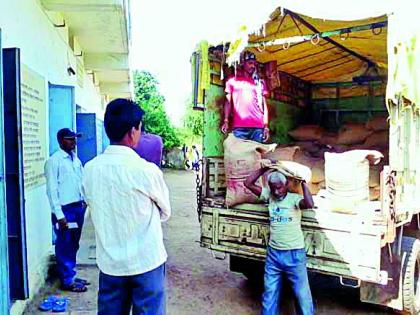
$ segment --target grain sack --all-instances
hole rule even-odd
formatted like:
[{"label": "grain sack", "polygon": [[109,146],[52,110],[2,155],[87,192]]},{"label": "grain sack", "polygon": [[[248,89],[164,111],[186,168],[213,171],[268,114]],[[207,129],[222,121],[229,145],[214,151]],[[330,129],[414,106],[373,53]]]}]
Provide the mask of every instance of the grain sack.
[{"label": "grain sack", "polygon": [[316,184],[321,182],[325,180],[324,164],[325,164],[324,160],[317,160],[313,165],[311,169],[312,173],[312,174],[311,182]]},{"label": "grain sack", "polygon": [[306,182],[310,182],[311,180],[311,176],[312,176],[310,168],[306,166],[296,162],[290,161],[278,161],[277,164],[272,165],[271,168],[275,169],[284,174],[286,177],[291,178],[295,178],[299,180],[305,180]]},{"label": "grain sack", "polygon": [[304,165],[310,168],[314,167],[313,166],[319,159],[314,158],[305,152],[301,151],[297,151],[294,157],[294,162]]},{"label": "grain sack", "polygon": [[294,193],[298,194],[303,195],[303,191],[301,185],[301,181],[298,180],[293,178],[289,178],[288,181],[288,191]]},{"label": "grain sack", "polygon": [[371,133],[371,131],[367,130],[363,124],[346,124],[340,129],[337,140],[337,144],[342,144],[347,145],[363,143],[366,139]]},{"label": "grain sack", "polygon": [[313,141],[299,141],[294,143],[294,145],[298,146],[302,151],[305,151],[311,154],[314,153],[318,152],[320,148],[320,145]]},{"label": "grain sack", "polygon": [[274,149],[276,145],[267,145],[252,141],[237,138],[231,133],[224,142],[224,158],[226,177],[227,188],[226,199],[226,205],[231,206],[242,203],[254,203],[258,202],[258,198],[244,186],[244,182],[250,174],[252,172],[260,168],[261,153],[262,154]]},{"label": "grain sack", "polygon": [[372,188],[379,187],[380,185],[380,172],[379,167],[375,166],[374,166],[370,168],[369,175],[369,187]]},{"label": "grain sack", "polygon": [[265,159],[276,160],[293,161],[296,153],[299,149],[299,147],[297,146],[292,146],[290,147],[278,147],[273,151],[272,151],[262,154],[262,158]]},{"label": "grain sack", "polygon": [[321,127],[317,125],[303,125],[294,130],[290,131],[288,134],[294,139],[298,141],[304,141],[319,140],[322,136],[324,129]]},{"label": "grain sack", "polygon": [[327,195],[331,205],[331,209],[337,212],[352,213],[356,212],[360,204],[369,200],[369,161],[377,161],[379,156],[382,156],[380,152],[364,150],[356,150],[343,153],[325,153],[325,174]]},{"label": "grain sack", "polygon": [[380,200],[378,199],[380,199],[380,187],[373,187],[375,188],[370,188],[369,191],[369,197],[370,201]]},{"label": "grain sack", "polygon": [[368,148],[375,147],[385,147],[389,146],[389,133],[386,129],[385,131],[381,131],[375,132],[370,135],[367,137],[365,143],[364,141],[364,146]]},{"label": "grain sack", "polygon": [[334,145],[338,143],[338,137],[337,133],[328,132],[324,132],[318,142],[324,145],[330,145],[330,146]]},{"label": "grain sack", "polygon": [[335,144],[337,145],[333,145],[333,150],[337,153],[342,153],[350,150],[350,147],[346,145]]},{"label": "grain sack", "polygon": [[373,131],[379,131],[388,130],[388,125],[387,116],[378,116],[371,118],[366,124],[366,129]]},{"label": "grain sack", "polygon": [[317,195],[320,190],[321,189],[318,184],[312,183],[313,182],[309,183],[308,182],[308,187],[312,195]]}]

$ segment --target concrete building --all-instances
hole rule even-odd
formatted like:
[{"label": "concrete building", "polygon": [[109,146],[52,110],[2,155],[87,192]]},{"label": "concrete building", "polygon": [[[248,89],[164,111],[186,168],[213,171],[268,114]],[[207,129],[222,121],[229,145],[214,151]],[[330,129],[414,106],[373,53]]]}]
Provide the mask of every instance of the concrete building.
[{"label": "concrete building", "polygon": [[0,18],[2,62],[0,66],[0,72],[3,83],[0,87],[0,281],[0,314],[20,314],[29,300],[43,284],[52,252],[51,213],[47,198],[43,165],[48,156],[57,149],[56,133],[59,128],[69,127],[85,133],[78,148],[79,157],[85,162],[101,152],[106,144],[106,139],[103,135],[103,114],[106,103],[116,97],[132,97],[132,87],[129,66],[130,27],[129,0],[16,0],[12,1],[0,1]]}]

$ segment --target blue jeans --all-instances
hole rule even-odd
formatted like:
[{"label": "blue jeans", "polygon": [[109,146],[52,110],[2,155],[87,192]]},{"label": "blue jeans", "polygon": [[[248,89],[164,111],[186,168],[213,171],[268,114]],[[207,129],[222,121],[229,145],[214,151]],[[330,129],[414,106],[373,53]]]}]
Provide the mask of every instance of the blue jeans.
[{"label": "blue jeans", "polygon": [[234,136],[238,138],[246,140],[250,140],[258,142],[263,143],[264,128],[244,128],[240,127],[242,128],[234,128],[233,131]]},{"label": "blue jeans", "polygon": [[[62,285],[69,285],[73,283],[76,273],[75,269],[76,265],[76,257],[84,221],[85,207],[81,202],[76,204],[73,204],[62,206],[62,210],[68,223],[73,222],[77,223],[78,228],[67,229],[65,230],[55,229],[56,236],[55,247],[55,252],[59,277]],[[54,227],[57,222],[54,215],[53,223]]]},{"label": "blue jeans", "polygon": [[265,268],[264,283],[264,290],[262,302],[262,315],[272,315],[280,313],[280,299],[282,288],[282,277],[285,276],[290,282],[297,304],[297,314],[310,315],[314,314],[313,302],[309,285],[306,264],[306,254],[305,249],[283,250],[278,250],[268,246]]},{"label": "blue jeans", "polygon": [[132,315],[164,315],[166,311],[165,298],[165,263],[157,268],[143,274],[128,276],[112,276],[100,272],[99,279],[98,306],[98,315],[129,315],[132,308]]}]

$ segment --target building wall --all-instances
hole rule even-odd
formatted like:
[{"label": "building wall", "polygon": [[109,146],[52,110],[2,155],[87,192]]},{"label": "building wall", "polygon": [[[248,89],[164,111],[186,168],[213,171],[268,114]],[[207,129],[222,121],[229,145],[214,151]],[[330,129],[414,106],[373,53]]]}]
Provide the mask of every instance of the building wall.
[{"label": "building wall", "polygon": [[[69,76],[67,69],[68,64],[76,65],[75,58],[67,43],[67,29],[54,27],[50,19],[36,0],[16,0],[12,1],[0,1],[0,27],[2,32],[3,48],[16,47],[21,49],[21,62],[45,78],[46,99],[48,100],[48,81],[54,84],[75,86],[75,100],[77,105],[81,106],[83,112],[96,112],[99,118],[104,116],[100,96],[89,75],[84,76],[83,88],[78,86],[76,75]],[[46,186],[42,185],[25,193],[27,251],[30,295],[32,296],[42,284],[45,276],[48,257],[52,253],[50,219],[50,209],[46,194]],[[12,308],[12,313],[19,314],[24,306],[24,302],[15,302]],[[48,134],[44,134],[48,143]],[[48,117],[46,121],[48,125]]]}]

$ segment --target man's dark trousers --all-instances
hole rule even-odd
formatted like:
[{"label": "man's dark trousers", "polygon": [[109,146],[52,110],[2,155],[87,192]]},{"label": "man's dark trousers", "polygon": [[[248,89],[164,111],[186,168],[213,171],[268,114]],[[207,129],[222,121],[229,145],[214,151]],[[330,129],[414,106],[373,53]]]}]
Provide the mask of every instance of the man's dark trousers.
[{"label": "man's dark trousers", "polygon": [[[55,252],[59,277],[62,285],[67,286],[73,283],[76,273],[75,269],[76,265],[76,257],[84,221],[85,209],[85,204],[82,202],[77,202],[63,206],[62,205],[62,210],[68,223],[77,223],[78,227],[64,230],[59,229],[55,229],[57,237],[55,245]],[[55,225],[56,220],[52,221]]]},{"label": "man's dark trousers", "polygon": [[164,264],[148,272],[142,274],[130,276],[113,276],[100,272],[99,279],[98,308],[98,315],[129,315],[132,308],[132,315],[164,315],[166,307],[165,286],[165,264]]}]

